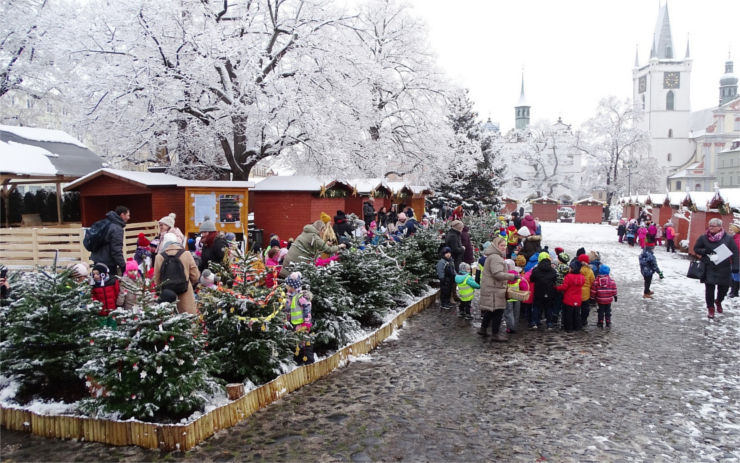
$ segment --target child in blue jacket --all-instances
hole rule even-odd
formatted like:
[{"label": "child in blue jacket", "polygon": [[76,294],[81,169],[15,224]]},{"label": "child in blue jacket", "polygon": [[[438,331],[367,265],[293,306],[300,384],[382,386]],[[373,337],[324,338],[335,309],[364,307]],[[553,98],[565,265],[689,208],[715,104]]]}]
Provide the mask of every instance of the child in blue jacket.
[{"label": "child in blue jacket", "polygon": [[451,298],[454,285],[454,279],[456,274],[452,257],[452,250],[448,247],[444,247],[441,251],[441,257],[436,266],[437,275],[440,281],[440,304],[442,309],[448,309],[452,308]]}]

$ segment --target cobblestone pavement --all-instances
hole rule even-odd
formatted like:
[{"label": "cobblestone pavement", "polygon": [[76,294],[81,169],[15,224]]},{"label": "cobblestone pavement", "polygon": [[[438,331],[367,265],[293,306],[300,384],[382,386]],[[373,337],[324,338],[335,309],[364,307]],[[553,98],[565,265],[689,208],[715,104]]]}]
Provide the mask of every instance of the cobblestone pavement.
[{"label": "cobblestone pavement", "polygon": [[433,307],[407,321],[397,339],[384,343],[366,359],[357,361],[259,411],[242,424],[222,432],[187,453],[165,453],[132,447],[117,448],[95,443],[50,440],[2,430],[2,461],[11,461],[354,461],[716,461],[740,461],[740,392],[738,388],[740,340],[728,328],[740,324],[740,304],[728,310],[720,320],[710,324],[697,312],[702,303],[693,296],[667,295],[644,302],[639,284],[634,280],[620,287],[620,302],[610,330],[597,329],[593,313],[587,332],[570,333],[521,330],[506,343],[489,343],[475,334],[476,324],[458,319],[454,313]]}]

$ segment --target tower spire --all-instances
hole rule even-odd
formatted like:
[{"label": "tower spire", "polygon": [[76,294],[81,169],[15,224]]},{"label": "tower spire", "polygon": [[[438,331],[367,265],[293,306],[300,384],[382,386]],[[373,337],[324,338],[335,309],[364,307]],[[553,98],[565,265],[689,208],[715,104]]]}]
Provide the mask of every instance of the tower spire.
[{"label": "tower spire", "polygon": [[670,22],[668,10],[668,3],[660,7],[658,17],[655,28],[651,53],[651,58],[666,59],[673,59],[674,55],[673,50]]},{"label": "tower spire", "polygon": [[639,60],[638,45],[636,44],[635,50],[636,49],[634,66],[635,68],[639,67]]},{"label": "tower spire", "polygon": [[685,59],[689,59],[690,57],[690,45],[689,47],[690,38],[689,34],[687,34],[686,51],[685,55]]},{"label": "tower spire", "polygon": [[524,86],[524,72],[522,68],[521,88],[519,101],[515,109],[515,125],[516,129],[524,130],[528,127],[530,119],[530,106],[527,102],[525,97]]}]

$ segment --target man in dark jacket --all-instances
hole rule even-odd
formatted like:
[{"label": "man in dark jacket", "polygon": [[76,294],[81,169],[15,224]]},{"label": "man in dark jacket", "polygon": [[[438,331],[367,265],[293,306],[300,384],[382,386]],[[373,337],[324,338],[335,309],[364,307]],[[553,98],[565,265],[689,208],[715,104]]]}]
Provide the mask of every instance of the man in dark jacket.
[{"label": "man in dark jacket", "polygon": [[95,263],[103,263],[110,269],[111,275],[124,275],[126,264],[123,251],[124,239],[124,229],[127,222],[130,218],[130,210],[124,206],[119,206],[113,211],[109,211],[106,216],[110,223],[106,231],[104,239],[104,244],[95,251],[91,253],[90,259]]},{"label": "man in dark jacket", "polygon": [[465,250],[465,248],[462,243],[461,234],[464,225],[460,220],[455,220],[450,223],[450,228],[447,232],[445,238],[445,246],[450,248],[456,272],[459,270],[459,265],[462,260]]},{"label": "man in dark jacket", "polygon": [[375,218],[375,211],[372,197],[363,203],[363,217],[366,229],[370,229],[370,224]]},{"label": "man in dark jacket", "polygon": [[333,228],[336,236],[339,243],[346,243],[353,235],[354,229],[353,225],[347,219],[345,212],[341,210],[337,210],[337,212],[333,220],[334,221]]},{"label": "man in dark jacket", "polygon": [[534,287],[534,295],[532,309],[530,316],[529,325],[530,329],[537,329],[540,324],[541,314],[545,314],[548,316],[547,323],[548,327],[556,326],[557,318],[557,314],[552,313],[556,296],[555,284],[556,286],[557,273],[553,267],[548,252],[541,252],[538,257],[538,264],[532,271],[530,280]]},{"label": "man in dark jacket", "polygon": [[228,243],[223,236],[220,236],[216,229],[214,222],[208,216],[204,216],[204,220],[200,225],[199,230],[201,237],[201,242],[202,248],[201,255],[201,259],[198,270],[202,273],[206,269],[208,269],[211,261],[222,264],[228,248]]},{"label": "man in dark jacket", "polygon": [[461,242],[465,249],[462,261],[467,263],[472,266],[475,261],[473,246],[471,240],[469,227],[464,226],[461,234]]}]

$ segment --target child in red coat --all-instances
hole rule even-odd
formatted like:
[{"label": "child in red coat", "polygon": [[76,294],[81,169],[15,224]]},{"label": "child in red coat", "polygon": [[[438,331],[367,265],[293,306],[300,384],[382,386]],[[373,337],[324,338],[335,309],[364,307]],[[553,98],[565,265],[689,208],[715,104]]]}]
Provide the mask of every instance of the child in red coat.
[{"label": "child in red coat", "polygon": [[597,327],[603,328],[605,320],[607,329],[611,324],[611,303],[617,301],[617,287],[615,281],[609,276],[610,272],[610,268],[602,263],[599,269],[599,275],[595,280],[591,289],[591,294],[598,304],[598,318]]},{"label": "child in red coat", "polygon": [[570,264],[570,272],[564,277],[563,284],[556,287],[558,291],[563,292],[563,315],[562,315],[564,331],[569,332],[578,329],[580,317],[580,309],[582,298],[582,289],[585,282],[585,278],[580,272],[582,263],[574,259]]},{"label": "child in red coat", "polygon": [[120,290],[118,278],[110,278],[108,266],[102,263],[98,263],[93,266],[90,279],[92,299],[101,302],[102,306],[99,313],[101,326],[108,326],[116,329],[116,321],[110,316],[110,312],[116,309],[116,303]]}]

